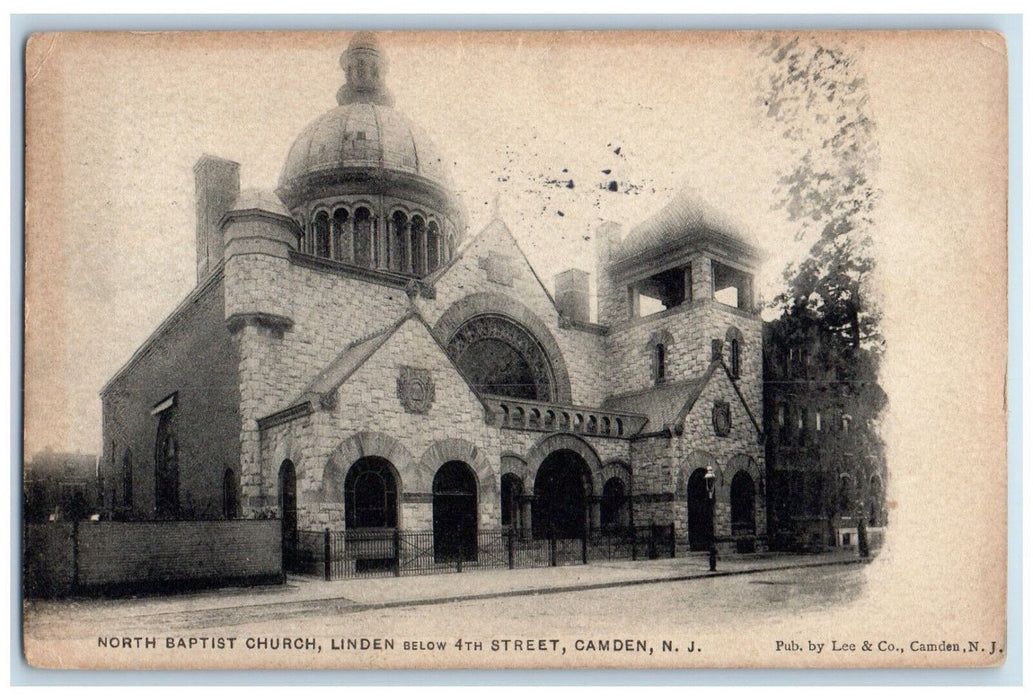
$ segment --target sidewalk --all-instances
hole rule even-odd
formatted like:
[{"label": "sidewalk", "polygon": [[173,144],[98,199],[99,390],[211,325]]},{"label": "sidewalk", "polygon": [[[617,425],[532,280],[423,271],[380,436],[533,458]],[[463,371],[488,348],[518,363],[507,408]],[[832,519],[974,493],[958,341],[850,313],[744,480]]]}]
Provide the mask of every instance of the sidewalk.
[{"label": "sidewalk", "polygon": [[286,612],[305,608],[305,604],[332,604],[343,611],[432,604],[508,596],[533,595],[734,575],[763,571],[861,563],[855,551],[837,551],[823,554],[797,555],[780,553],[726,556],[718,560],[717,573],[709,572],[706,552],[673,559],[596,562],[584,565],[528,569],[467,570],[462,573],[326,581],[307,577],[289,576],[285,585],[226,588],[161,597],[157,596],[122,599],[73,599],[62,601],[36,601],[31,604],[41,612],[50,607],[73,606],[79,619],[108,617],[113,609],[132,608],[134,615],[165,615],[183,612],[195,613],[247,607]]}]

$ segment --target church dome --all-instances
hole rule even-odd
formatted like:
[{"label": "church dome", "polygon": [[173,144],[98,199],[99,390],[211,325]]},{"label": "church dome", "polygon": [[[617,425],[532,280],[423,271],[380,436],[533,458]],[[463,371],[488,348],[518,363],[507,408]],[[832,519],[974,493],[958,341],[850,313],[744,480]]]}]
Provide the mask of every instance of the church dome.
[{"label": "church dome", "polygon": [[666,205],[654,214],[630,230],[614,252],[612,259],[616,264],[668,254],[674,250],[689,245],[713,242],[731,247],[755,259],[761,253],[757,239],[700,197],[688,190],[682,190]]},{"label": "church dome", "polygon": [[338,105],[316,119],[301,132],[290,149],[275,192],[302,230],[298,252],[343,263],[345,267],[359,267],[379,271],[391,277],[427,277],[452,259],[465,229],[465,216],[443,159],[425,132],[394,107],[394,99],[386,85],[387,61],[373,33],[357,32],[339,61],[347,78],[336,94]]},{"label": "church dome", "polygon": [[387,105],[368,102],[356,102],[339,106],[324,114],[304,129],[291,148],[281,175],[279,188],[291,190],[307,181],[338,174],[359,176],[364,171],[390,171],[402,176],[409,175],[426,179],[430,185],[446,190],[451,189],[450,179],[441,156],[427,135],[402,113]]},{"label": "church dome", "polygon": [[448,218],[461,219],[460,208],[453,194],[450,175],[443,159],[426,133],[394,107],[394,100],[385,82],[388,64],[375,36],[369,32],[357,32],[339,61],[347,80],[337,92],[338,105],[313,121],[299,135],[290,149],[280,177],[277,193],[289,209],[293,210],[304,203],[341,193],[395,196],[439,211]]}]

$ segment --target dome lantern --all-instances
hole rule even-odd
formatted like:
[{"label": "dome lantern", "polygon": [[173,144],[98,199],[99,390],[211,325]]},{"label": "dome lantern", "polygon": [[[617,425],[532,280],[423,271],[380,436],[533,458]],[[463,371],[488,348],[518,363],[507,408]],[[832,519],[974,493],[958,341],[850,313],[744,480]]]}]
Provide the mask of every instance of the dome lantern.
[{"label": "dome lantern", "polygon": [[393,106],[394,100],[386,85],[387,61],[374,35],[370,32],[359,32],[354,35],[345,52],[341,53],[340,64],[346,75],[346,81],[337,92],[337,103],[343,105],[361,102],[389,106]]}]

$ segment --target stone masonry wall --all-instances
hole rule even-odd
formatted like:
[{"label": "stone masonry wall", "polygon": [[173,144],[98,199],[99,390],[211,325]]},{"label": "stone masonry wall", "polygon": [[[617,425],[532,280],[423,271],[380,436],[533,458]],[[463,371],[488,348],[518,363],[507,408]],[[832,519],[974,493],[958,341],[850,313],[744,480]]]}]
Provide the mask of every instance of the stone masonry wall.
[{"label": "stone masonry wall", "polygon": [[436,299],[423,301],[423,309],[432,327],[448,308],[462,297],[479,292],[492,292],[509,296],[530,309],[547,326],[561,349],[570,378],[573,404],[597,407],[609,392],[607,380],[602,370],[605,363],[605,348],[603,337],[591,332],[560,327],[556,308],[530,268],[512,235],[501,222],[495,221],[470,242],[459,259],[449,268],[435,284]]},{"label": "stone masonry wall", "polygon": [[[427,327],[416,318],[407,320],[337,391],[336,408],[267,430],[262,439],[263,478],[267,491],[275,491],[278,471],[283,458],[294,460],[297,478],[299,525],[302,529],[343,529],[344,479],[350,466],[362,455],[380,455],[393,463],[399,479],[399,527],[406,529],[430,529],[432,525],[432,481],[437,469],[446,461],[461,459],[473,469],[478,479],[478,514],[480,527],[497,527],[499,522],[499,430],[486,424],[482,405],[431,335]],[[397,380],[403,365],[429,371],[434,385],[434,400],[426,414],[406,412],[398,396]]]}]

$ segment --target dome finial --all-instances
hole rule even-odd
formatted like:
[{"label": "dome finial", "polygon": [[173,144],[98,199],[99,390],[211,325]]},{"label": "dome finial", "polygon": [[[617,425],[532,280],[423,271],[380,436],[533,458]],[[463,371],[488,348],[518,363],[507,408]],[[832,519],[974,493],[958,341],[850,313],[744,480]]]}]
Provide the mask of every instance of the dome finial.
[{"label": "dome finial", "polygon": [[393,106],[393,97],[387,89],[384,78],[387,72],[387,61],[374,34],[367,31],[361,31],[354,34],[347,49],[340,57],[340,64],[346,75],[346,83],[338,90],[337,101],[341,105],[359,102]]}]

